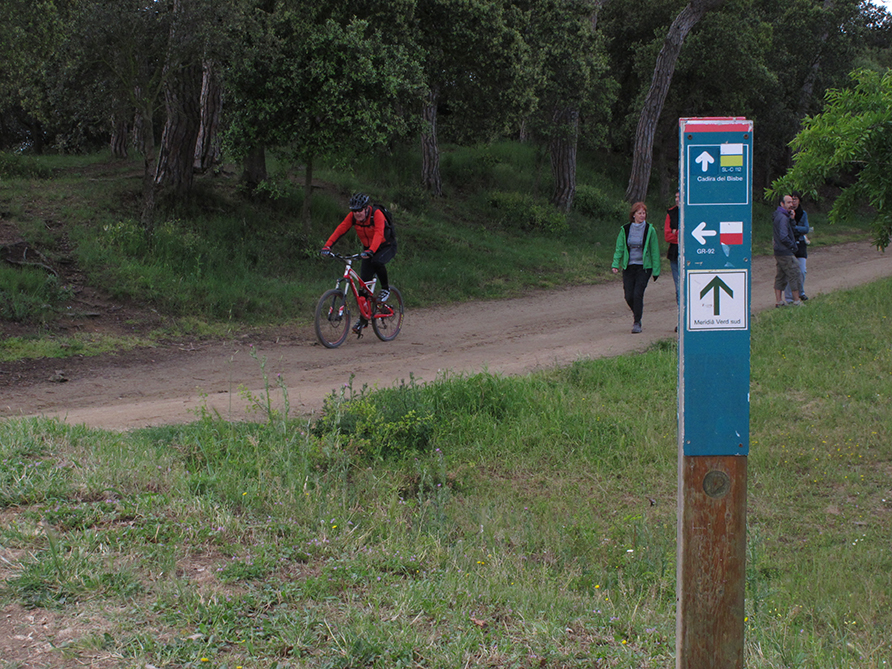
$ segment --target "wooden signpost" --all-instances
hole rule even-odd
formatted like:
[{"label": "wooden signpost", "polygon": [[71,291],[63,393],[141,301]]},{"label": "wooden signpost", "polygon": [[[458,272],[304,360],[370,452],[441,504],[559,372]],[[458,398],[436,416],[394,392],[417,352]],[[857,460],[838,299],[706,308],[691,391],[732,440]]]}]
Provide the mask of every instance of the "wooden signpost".
[{"label": "wooden signpost", "polygon": [[749,442],[750,319],[752,211],[752,121],[736,118],[680,119],[679,327],[678,456],[677,669],[743,669],[747,464]]}]

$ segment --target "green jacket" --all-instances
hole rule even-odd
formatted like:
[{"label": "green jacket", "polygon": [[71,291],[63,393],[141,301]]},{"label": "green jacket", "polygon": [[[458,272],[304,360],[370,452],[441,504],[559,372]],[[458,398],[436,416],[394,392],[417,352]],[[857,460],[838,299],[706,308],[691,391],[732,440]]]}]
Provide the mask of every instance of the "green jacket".
[{"label": "green jacket", "polygon": [[[652,270],[652,276],[659,276],[661,267],[660,258],[659,240],[654,226],[648,223],[646,229],[643,253],[643,268]],[[629,249],[627,241],[630,223],[621,227],[617,240],[612,267],[625,270],[629,262]]]}]

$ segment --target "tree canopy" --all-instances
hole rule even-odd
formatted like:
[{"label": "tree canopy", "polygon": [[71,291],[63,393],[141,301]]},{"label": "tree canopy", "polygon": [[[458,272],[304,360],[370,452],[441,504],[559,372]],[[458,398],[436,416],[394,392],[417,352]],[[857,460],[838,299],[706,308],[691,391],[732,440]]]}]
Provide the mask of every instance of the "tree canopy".
[{"label": "tree canopy", "polygon": [[[0,7],[0,150],[92,151],[101,140],[123,156],[128,142],[146,155],[146,174],[161,172],[165,156],[176,154],[180,183],[188,187],[194,147],[217,141],[206,132],[205,116],[226,135],[229,158],[244,159],[275,149],[307,168],[310,180],[313,159],[347,161],[359,151],[388,151],[395,141],[422,141],[422,186],[441,195],[438,141],[467,144],[516,135],[547,148],[552,160],[552,202],[560,208],[572,208],[577,147],[629,156],[636,152],[636,125],[644,117],[647,132],[637,148],[644,169],[636,179],[636,196],[643,197],[656,179],[664,196],[671,192],[677,168],[677,118],[703,116],[746,116],[755,122],[754,184],[761,190],[791,166],[790,142],[807,118],[817,118],[830,101],[824,91],[845,86],[847,73],[859,67],[886,69],[892,62],[892,22],[886,10],[865,0],[327,0],[316,4],[287,0],[171,0],[147,4],[132,0],[6,0]],[[681,43],[672,24],[690,8],[709,6]],[[197,97],[209,82],[216,88],[212,116]],[[669,69],[665,46],[678,46]],[[178,125],[189,133],[160,132]],[[201,133],[193,124],[201,113]],[[657,170],[648,178],[650,159]]]},{"label": "tree canopy", "polygon": [[[353,18],[343,24],[328,16],[314,16],[306,11],[280,8],[272,12],[258,11],[245,22],[241,40],[237,44],[240,57],[231,59],[225,76],[230,96],[228,144],[236,153],[245,152],[254,146],[276,147],[306,165],[310,175],[314,158],[340,156],[344,159],[387,143],[392,137],[406,135],[412,118],[406,111],[418,106],[421,90],[420,68],[406,48],[387,39],[365,20]],[[311,191],[307,183],[305,214]]]},{"label": "tree canopy", "polygon": [[889,172],[892,161],[892,72],[861,70],[852,73],[852,87],[828,90],[824,109],[821,113],[804,120],[802,129],[791,143],[794,154],[794,165],[784,176],[776,180],[766,192],[769,197],[777,198],[797,189],[813,199],[819,198],[820,187],[832,181],[843,186],[841,195],[835,199],[830,214],[831,223],[853,215],[862,205],[869,204],[878,212],[874,223],[875,245],[884,250],[889,245],[892,234],[892,212],[889,207],[892,188]]}]

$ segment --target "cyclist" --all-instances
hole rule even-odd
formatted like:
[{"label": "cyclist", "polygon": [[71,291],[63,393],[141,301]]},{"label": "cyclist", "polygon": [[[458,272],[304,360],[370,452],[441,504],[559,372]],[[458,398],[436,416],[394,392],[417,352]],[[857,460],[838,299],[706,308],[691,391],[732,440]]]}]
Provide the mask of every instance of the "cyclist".
[{"label": "cyclist", "polygon": [[[371,205],[369,195],[359,192],[353,195],[349,202],[350,212],[334,231],[320,251],[323,256],[330,255],[332,246],[354,225],[362,246],[360,276],[363,281],[368,282],[377,274],[381,289],[377,298],[379,302],[385,302],[390,295],[387,269],[385,265],[394,258],[397,248],[397,243],[387,223],[385,215],[380,208]],[[359,335],[369,323],[361,314],[352,330]]]}]

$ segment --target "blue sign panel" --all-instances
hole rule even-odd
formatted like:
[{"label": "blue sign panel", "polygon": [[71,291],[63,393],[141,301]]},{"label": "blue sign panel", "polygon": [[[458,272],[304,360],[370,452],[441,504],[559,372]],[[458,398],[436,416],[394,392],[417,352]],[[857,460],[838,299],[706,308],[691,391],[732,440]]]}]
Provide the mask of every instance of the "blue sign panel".
[{"label": "blue sign panel", "polygon": [[679,337],[679,440],[685,456],[708,455],[747,455],[749,450],[750,320],[752,211],[752,121],[734,118],[680,119],[680,211],[679,234],[680,298]]},{"label": "blue sign panel", "polygon": [[685,203],[697,205],[749,205],[751,193],[750,173],[747,167],[751,164],[750,155],[751,145],[740,142],[729,142],[722,144],[687,144],[685,162],[687,166],[690,182]]}]

